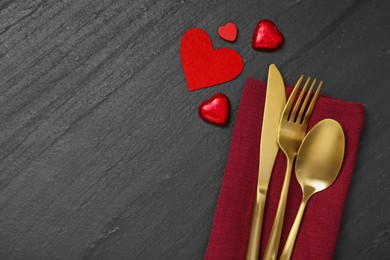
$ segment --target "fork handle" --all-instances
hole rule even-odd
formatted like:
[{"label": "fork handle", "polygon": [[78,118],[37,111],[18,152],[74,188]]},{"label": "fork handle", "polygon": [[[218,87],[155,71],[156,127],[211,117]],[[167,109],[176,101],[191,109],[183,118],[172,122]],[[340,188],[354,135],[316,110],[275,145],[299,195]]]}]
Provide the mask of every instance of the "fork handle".
[{"label": "fork handle", "polygon": [[285,176],[278,205],[277,211],[275,217],[269,238],[265,252],[264,257],[265,260],[275,260],[277,257],[279,246],[283,226],[285,211],[288,194],[292,168],[295,156],[291,157],[287,157],[287,164]]},{"label": "fork handle", "polygon": [[256,199],[253,211],[252,221],[251,228],[248,245],[247,249],[247,253],[246,260],[258,260],[260,242],[261,238],[262,224],[263,220],[266,196],[266,194],[261,192],[257,191]]}]

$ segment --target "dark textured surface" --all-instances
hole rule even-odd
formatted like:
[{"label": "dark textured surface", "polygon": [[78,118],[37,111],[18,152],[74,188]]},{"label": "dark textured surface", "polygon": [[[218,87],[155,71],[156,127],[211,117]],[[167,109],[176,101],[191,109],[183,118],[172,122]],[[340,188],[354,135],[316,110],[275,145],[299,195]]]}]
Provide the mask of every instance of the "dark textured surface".
[{"label": "dark textured surface", "polygon": [[[390,126],[389,122],[390,76],[390,0],[276,1],[167,1],[161,0],[7,1],[0,3],[0,259],[202,259],[206,248],[240,97],[245,78],[249,76],[265,80],[268,64],[275,63],[280,67],[286,83],[293,84],[300,73],[315,75],[325,80],[324,94],[346,100],[360,102],[366,106],[365,126],[334,259],[390,259]],[[201,27],[210,34],[215,47],[232,47],[242,55],[245,65],[243,73],[233,81],[219,86],[190,93],[187,89],[180,63],[179,44],[183,32],[190,27]],[[224,92],[232,101],[231,123],[223,129],[209,125],[198,119],[197,108],[200,102],[217,92]],[[272,53],[255,52],[250,44],[253,29],[258,21],[265,18],[273,19],[286,38],[284,48]],[[239,28],[239,39],[233,44],[222,41],[217,34],[218,27],[232,19]]]}]

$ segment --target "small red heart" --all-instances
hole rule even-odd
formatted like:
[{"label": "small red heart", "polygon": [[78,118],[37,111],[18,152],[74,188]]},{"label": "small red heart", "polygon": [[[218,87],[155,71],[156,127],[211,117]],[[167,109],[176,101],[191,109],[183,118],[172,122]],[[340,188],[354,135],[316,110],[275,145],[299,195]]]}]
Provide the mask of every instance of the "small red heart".
[{"label": "small red heart", "polygon": [[219,84],[232,80],[240,74],[243,68],[243,61],[240,55],[235,50],[228,48],[213,49],[211,40],[205,31],[197,28],[194,28],[186,31],[181,40],[180,51],[183,69],[188,86],[191,91]]},{"label": "small red heart", "polygon": [[252,43],[252,47],[256,50],[260,50],[267,51],[274,50],[278,48],[282,45],[284,40],[283,36],[278,30],[272,21],[268,20],[263,20],[258,23],[254,32]]},{"label": "small red heart", "polygon": [[237,28],[235,24],[230,22],[223,26],[219,27],[218,32],[219,36],[223,39],[230,42],[234,42],[236,40],[237,34]]},{"label": "small red heart", "polygon": [[226,124],[228,120],[230,104],[229,100],[227,96],[221,93],[219,93],[214,95],[209,99],[201,104],[198,111],[201,118],[207,122],[217,125],[221,126]]}]

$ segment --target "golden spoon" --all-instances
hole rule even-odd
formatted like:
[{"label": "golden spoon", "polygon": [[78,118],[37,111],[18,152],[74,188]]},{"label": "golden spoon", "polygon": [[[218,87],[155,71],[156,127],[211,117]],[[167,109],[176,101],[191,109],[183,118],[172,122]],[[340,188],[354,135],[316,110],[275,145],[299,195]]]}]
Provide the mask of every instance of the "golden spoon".
[{"label": "golden spoon", "polygon": [[299,228],[306,205],[312,195],[329,187],[337,177],[341,167],[344,155],[345,143],[345,137],[341,126],[337,121],[330,119],[326,119],[321,121],[312,128],[304,139],[300,147],[296,160],[295,170],[297,179],[303,191],[303,197],[296,217],[285,245],[281,254],[280,260],[290,260],[294,245]]}]

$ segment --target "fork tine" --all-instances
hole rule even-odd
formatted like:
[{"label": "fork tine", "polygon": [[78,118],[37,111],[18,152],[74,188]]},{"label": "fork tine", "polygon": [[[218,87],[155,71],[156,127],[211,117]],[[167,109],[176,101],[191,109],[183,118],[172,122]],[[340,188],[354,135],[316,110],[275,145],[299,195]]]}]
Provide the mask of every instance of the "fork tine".
[{"label": "fork tine", "polygon": [[288,117],[290,113],[291,109],[292,106],[297,92],[300,85],[302,81],[304,76],[302,75],[301,75],[296,84],[293,90],[290,95],[285,107],[284,111],[283,112],[282,118],[286,120],[288,120]]},{"label": "fork tine", "polygon": [[308,108],[304,116],[303,120],[301,124],[308,124],[308,122],[310,118],[316,103],[318,97],[323,84],[322,80],[317,88],[313,98],[312,99]]},{"label": "fork tine", "polygon": [[305,99],[298,114],[296,122],[302,123],[301,122],[303,115],[304,112],[307,106],[308,101],[310,97],[314,86],[316,82],[316,79],[314,79],[305,97]]},{"label": "fork tine", "polygon": [[300,106],[302,100],[304,95],[305,95],[305,91],[310,81],[310,77],[308,77],[303,88],[302,87],[301,92],[296,102],[295,103],[293,110],[290,117],[289,116],[289,121],[291,121],[295,122],[296,115]]}]

